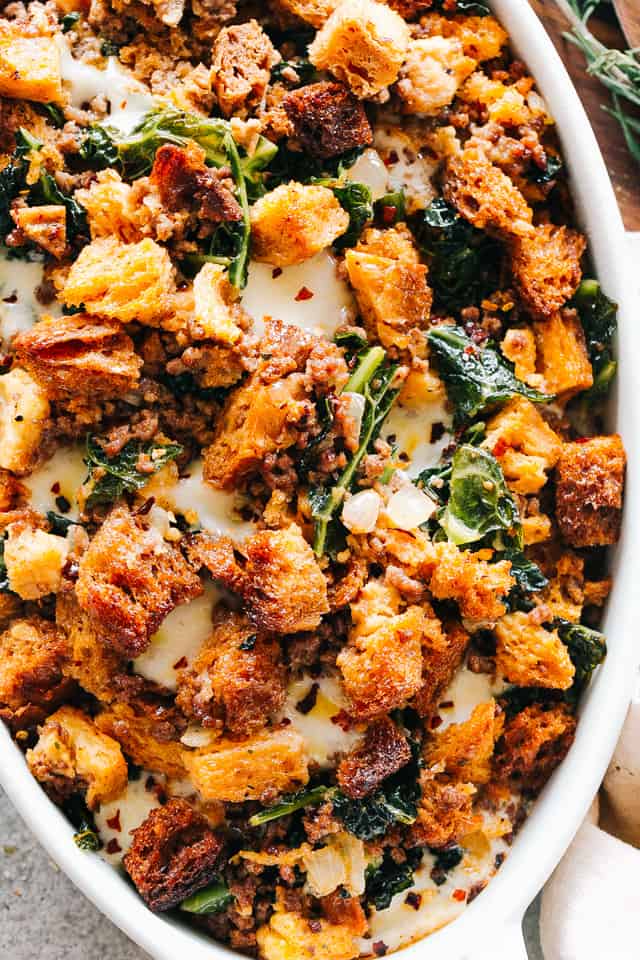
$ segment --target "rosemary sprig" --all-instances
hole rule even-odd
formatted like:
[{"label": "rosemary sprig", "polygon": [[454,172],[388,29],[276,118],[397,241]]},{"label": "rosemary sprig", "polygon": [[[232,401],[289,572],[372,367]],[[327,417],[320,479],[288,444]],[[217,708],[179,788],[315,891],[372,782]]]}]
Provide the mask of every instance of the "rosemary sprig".
[{"label": "rosemary sprig", "polygon": [[599,4],[599,0],[555,0],[571,25],[571,31],[564,36],[581,50],[587,63],[587,72],[598,79],[612,94],[613,108],[603,105],[603,109],[612,115],[620,124],[628,147],[634,159],[640,164],[640,121],[624,110],[623,100],[640,108],[640,68],[639,49],[624,50],[610,49],[600,42],[588,29],[588,22]]}]

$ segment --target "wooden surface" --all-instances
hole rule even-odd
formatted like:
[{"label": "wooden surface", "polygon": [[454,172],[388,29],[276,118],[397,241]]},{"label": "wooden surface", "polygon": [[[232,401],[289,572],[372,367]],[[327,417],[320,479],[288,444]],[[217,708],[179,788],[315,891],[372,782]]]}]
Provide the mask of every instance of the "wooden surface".
[{"label": "wooden surface", "polygon": [[[602,109],[602,104],[610,104],[609,92],[597,80],[586,73],[584,58],[580,50],[563,38],[562,34],[567,28],[566,22],[553,0],[529,0],[547,28],[572,78],[593,125],[611,177],[626,227],[631,230],[640,230],[640,168],[630,156],[618,123]],[[589,25],[592,32],[607,46],[622,48],[627,46],[611,8],[603,14],[592,18]]]}]

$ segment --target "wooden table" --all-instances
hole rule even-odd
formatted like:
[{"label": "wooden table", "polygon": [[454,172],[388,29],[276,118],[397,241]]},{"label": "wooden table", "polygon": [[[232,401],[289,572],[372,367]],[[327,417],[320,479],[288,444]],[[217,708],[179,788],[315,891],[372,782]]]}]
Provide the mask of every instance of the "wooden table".
[{"label": "wooden table", "polygon": [[[597,80],[586,73],[584,58],[580,50],[563,38],[562,33],[568,28],[564,18],[553,0],[530,0],[531,4],[547,28],[573,80],[594,128],[612,180],[626,227],[630,230],[640,230],[640,169],[628,152],[621,129],[615,119],[605,112],[601,105],[610,103],[609,93]],[[607,8],[604,14],[591,19],[589,25],[592,32],[607,46],[622,48],[626,46],[623,36],[612,11]]]}]

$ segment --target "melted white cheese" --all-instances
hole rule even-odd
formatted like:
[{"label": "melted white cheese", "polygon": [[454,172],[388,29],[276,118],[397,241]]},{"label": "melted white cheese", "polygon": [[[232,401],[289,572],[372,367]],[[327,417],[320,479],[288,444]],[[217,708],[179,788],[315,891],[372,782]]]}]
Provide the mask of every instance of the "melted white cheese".
[{"label": "melted white cheese", "polygon": [[344,180],[362,183],[369,187],[374,201],[379,199],[388,192],[388,171],[378,152],[372,148],[368,148],[361,154],[353,165],[345,171]]},{"label": "melted white cheese", "polygon": [[[101,857],[111,863],[118,864],[131,845],[132,840],[131,831],[140,825],[152,810],[160,805],[155,792],[147,789],[148,780],[151,775],[143,769],[139,779],[129,781],[127,788],[116,800],[102,805],[94,815],[95,823],[104,846],[100,852]],[[162,782],[162,778],[154,774],[155,783]],[[112,841],[116,841],[110,852],[107,848]],[[112,820],[111,826],[107,821]]]},{"label": "melted white cheese", "polygon": [[62,78],[70,85],[71,102],[74,107],[81,108],[98,96],[104,96],[110,102],[110,111],[107,123],[118,128],[122,133],[129,133],[145,113],[155,106],[155,101],[149,91],[121,66],[115,57],[107,57],[107,64],[104,70],[77,60],[73,57],[64,38],[58,37]]},{"label": "melted white cheese", "polygon": [[[426,468],[437,464],[444,449],[451,441],[451,435],[447,431],[451,424],[451,418],[440,399],[414,406],[405,406],[397,402],[391,410],[383,425],[381,432],[382,438],[396,445],[399,453],[404,453],[408,459],[406,469],[409,476],[414,477]],[[438,423],[442,423],[446,429],[442,437],[435,442],[431,442],[431,427]]]},{"label": "melted white cheese", "polygon": [[[304,263],[283,268],[280,273],[269,264],[250,262],[248,282],[242,297],[242,305],[253,318],[256,331],[260,335],[264,329],[264,317],[268,316],[302,328],[316,334],[332,338],[337,328],[355,315],[353,297],[346,282],[340,279],[336,272],[336,260],[328,251],[322,251]],[[307,299],[295,299],[306,296],[305,290],[314,294]]]},{"label": "melted white cheese", "polygon": [[463,667],[456,674],[452,682],[442,696],[441,702],[452,702],[453,706],[437,710],[443,724],[437,728],[439,733],[452,723],[461,723],[467,720],[476,705],[488,702],[492,697],[496,696],[504,689],[505,685],[502,681],[495,679],[492,675],[483,673],[475,673]]},{"label": "melted white cheese", "polygon": [[187,477],[181,478],[175,486],[168,491],[166,499],[171,502],[173,511],[186,516],[191,524],[196,518],[203,530],[220,535],[228,535],[240,540],[255,531],[255,524],[243,520],[237,512],[235,493],[216,489],[204,481],[202,475],[203,463],[199,459],[189,465]]},{"label": "melted white cheese", "polygon": [[[316,679],[304,677],[290,684],[282,715],[290,720],[292,727],[304,738],[310,758],[321,767],[326,768],[333,765],[332,759],[336,754],[348,752],[362,735],[356,730],[345,731],[331,720],[342,710],[347,708],[347,703],[338,679],[331,676],[323,676]],[[305,697],[314,682],[319,685],[315,704],[312,710],[305,714],[296,709],[296,704]]]},{"label": "melted white cheese", "polygon": [[408,200],[410,209],[421,209],[427,207],[437,194],[432,183],[432,178],[438,168],[439,163],[423,155],[410,136],[398,128],[391,126],[382,126],[376,129],[374,136],[374,144],[386,167],[388,179],[388,190],[393,191],[403,189]]},{"label": "melted white cheese", "polygon": [[61,311],[60,305],[56,303],[43,307],[37,300],[35,290],[43,283],[43,263],[36,261],[10,260],[1,256],[0,261],[0,335],[6,343],[16,334],[30,329],[44,311],[50,315],[58,315]]},{"label": "melted white cheese", "polygon": [[179,605],[166,617],[158,631],[154,635],[147,650],[132,662],[136,673],[173,691],[176,689],[176,664],[180,663],[179,669],[184,668],[198,652],[202,644],[212,633],[212,612],[222,593],[209,581],[205,581],[203,594],[187,603]]},{"label": "melted white cheese", "polygon": [[30,475],[21,481],[29,491],[30,503],[35,510],[44,513],[50,510],[58,513],[62,513],[56,502],[57,497],[64,496],[72,506],[64,515],[70,519],[77,519],[79,515],[77,493],[87,476],[87,467],[83,459],[84,451],[82,447],[64,447],[58,449],[50,459]]}]

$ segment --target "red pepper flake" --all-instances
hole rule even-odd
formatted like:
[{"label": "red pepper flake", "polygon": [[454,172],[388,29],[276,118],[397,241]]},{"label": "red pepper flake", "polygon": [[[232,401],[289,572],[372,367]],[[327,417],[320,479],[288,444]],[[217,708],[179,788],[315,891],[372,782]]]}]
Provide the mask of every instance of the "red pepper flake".
[{"label": "red pepper flake", "polygon": [[383,207],[382,216],[383,224],[390,225],[394,223],[396,218],[397,212],[397,206],[389,204]]},{"label": "red pepper flake", "polygon": [[338,713],[331,717],[331,722],[341,727],[342,730],[349,731],[353,726],[353,721],[350,715],[344,710],[340,710]]},{"label": "red pepper flake", "polygon": [[463,351],[466,355],[471,356],[475,356],[477,352],[474,346],[471,345],[467,345]]},{"label": "red pepper flake", "polygon": [[117,832],[121,832],[120,811],[119,808],[113,817],[106,819],[107,826]]},{"label": "red pepper flake", "polygon": [[280,276],[282,275],[283,271],[281,267],[275,267],[272,271],[272,279],[276,279]]},{"label": "red pepper flake", "polygon": [[578,437],[580,438],[576,438],[574,442],[580,444],[584,444],[588,443],[591,439],[590,437]]},{"label": "red pepper flake", "polygon": [[187,658],[183,655],[180,659],[173,664],[173,669],[176,670],[181,669],[187,666],[188,662]]},{"label": "red pepper flake", "polygon": [[115,839],[110,840],[106,846],[106,852],[109,854],[115,854],[121,852],[122,849],[117,839],[113,838]]},{"label": "red pepper flake", "polygon": [[302,286],[294,298],[296,302],[305,301],[311,299],[314,295],[313,291],[309,290],[306,286]]},{"label": "red pepper flake", "polygon": [[445,700],[447,701],[443,701],[438,705],[439,709],[450,709],[454,707],[454,701],[452,700]]},{"label": "red pepper flake", "polygon": [[372,950],[376,957],[380,957],[385,956],[388,950],[388,946],[381,940],[372,943]]},{"label": "red pepper flake", "polygon": [[314,933],[320,933],[322,929],[321,921],[317,919],[309,919],[307,922],[310,930]]},{"label": "red pepper flake", "polygon": [[492,453],[495,458],[499,458],[505,453],[507,449],[507,445],[506,440],[502,437],[500,437],[494,446]]},{"label": "red pepper flake", "polygon": [[405,898],[405,903],[410,906],[417,911],[420,907],[422,900],[421,895],[414,891],[410,891]]},{"label": "red pepper flake", "polygon": [[385,166],[391,166],[397,163],[399,159],[398,153],[394,150],[391,150],[387,155],[384,160]]},{"label": "red pepper flake", "polygon": [[60,491],[60,484],[59,482],[55,482],[51,487],[51,492],[57,495]]},{"label": "red pepper flake", "polygon": [[467,897],[467,892],[459,888],[453,891],[452,896],[453,899],[459,902],[465,901]]},{"label": "red pepper flake", "polygon": [[436,729],[441,725],[443,721],[439,715],[436,715],[431,718],[430,723],[430,729]]}]

